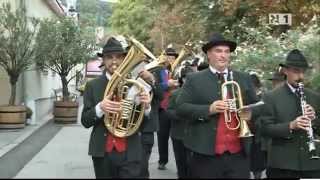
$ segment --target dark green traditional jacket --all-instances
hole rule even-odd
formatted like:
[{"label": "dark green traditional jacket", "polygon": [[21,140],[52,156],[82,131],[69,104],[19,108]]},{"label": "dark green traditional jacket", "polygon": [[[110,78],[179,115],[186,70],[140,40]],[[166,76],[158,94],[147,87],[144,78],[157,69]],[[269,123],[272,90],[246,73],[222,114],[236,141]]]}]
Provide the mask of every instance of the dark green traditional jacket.
[{"label": "dark green traditional jacket", "polygon": [[184,136],[185,126],[186,121],[184,121],[184,119],[177,116],[176,111],[176,100],[178,95],[180,91],[180,88],[174,90],[170,96],[169,101],[167,112],[169,116],[171,124],[170,131],[171,138],[182,140],[183,140]]},{"label": "dark green traditional jacket", "polygon": [[[261,118],[263,136],[264,135],[271,138],[272,142],[268,152],[268,167],[294,170],[320,170],[320,160],[309,160],[310,155],[308,152],[307,142],[308,140],[306,131],[302,130],[294,130],[290,133],[289,127],[289,123],[302,114],[299,97],[293,93],[287,84],[284,85],[266,94],[263,98],[266,104]],[[319,135],[319,126],[320,120],[319,118],[320,98],[319,94],[316,94],[309,89],[305,89],[306,100],[316,111],[317,118],[313,122],[314,133]],[[317,149],[319,154],[319,147],[318,145]]]},{"label": "dark green traditional jacket", "polygon": [[[88,82],[85,89],[83,97],[84,101],[84,105],[82,113],[81,122],[84,127],[88,128],[92,128],[89,144],[89,155],[97,157],[103,157],[105,153],[105,139],[108,131],[104,124],[104,115],[100,118],[96,117],[95,106],[102,100],[104,96],[104,92],[107,85],[108,81],[104,73],[103,75],[95,79]],[[126,150],[128,161],[136,161],[141,159],[141,153],[142,147],[141,143],[140,132],[136,131],[138,132],[132,135],[127,138],[127,152]]]},{"label": "dark green traditional jacket", "polygon": [[[186,122],[186,126],[184,142],[185,146],[195,152],[208,155],[215,155],[215,144],[218,120],[218,114],[209,115],[209,107],[215,100],[221,100],[221,82],[219,83],[217,76],[211,72],[209,68],[202,71],[190,74],[187,75],[187,78],[176,101],[177,105],[177,115],[183,117]],[[245,105],[257,102],[257,98],[249,74],[233,71],[234,80],[238,82],[241,88],[242,97]],[[241,138],[242,145],[246,153],[248,155],[252,138]]]}]

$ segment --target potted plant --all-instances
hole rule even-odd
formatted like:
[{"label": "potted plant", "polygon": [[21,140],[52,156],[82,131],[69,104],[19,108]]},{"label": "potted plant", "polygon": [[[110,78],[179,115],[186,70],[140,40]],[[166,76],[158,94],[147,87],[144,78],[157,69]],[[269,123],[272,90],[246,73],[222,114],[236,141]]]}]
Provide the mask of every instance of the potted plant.
[{"label": "potted plant", "polygon": [[[20,75],[32,65],[33,59],[35,54],[34,41],[36,34],[36,28],[39,22],[39,21],[34,18],[26,18],[26,11],[24,7],[16,8],[18,10],[12,11],[9,3],[3,3],[0,9],[0,69],[1,67],[8,73],[9,80],[11,87],[11,93],[8,105],[4,105],[0,106],[0,128],[21,128],[25,127],[26,113],[26,107],[16,102],[16,85]],[[32,26],[28,25],[30,21]]]},{"label": "potted plant", "polygon": [[55,118],[55,122],[72,123],[77,121],[78,103],[69,90],[68,83],[77,76],[77,73],[72,74],[70,73],[77,65],[85,62],[90,57],[95,47],[91,45],[91,41],[87,40],[75,22],[71,17],[61,17],[57,19],[46,19],[41,22],[38,34],[36,39],[37,57],[37,64],[41,69],[53,71],[60,76],[62,87],[62,97],[59,101],[57,98],[54,104],[54,109],[53,113]]}]

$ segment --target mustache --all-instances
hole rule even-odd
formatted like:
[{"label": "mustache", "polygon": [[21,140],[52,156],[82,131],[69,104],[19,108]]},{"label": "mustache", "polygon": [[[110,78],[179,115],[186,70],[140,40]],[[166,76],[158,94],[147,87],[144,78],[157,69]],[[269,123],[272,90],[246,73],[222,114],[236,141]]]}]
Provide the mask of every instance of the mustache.
[{"label": "mustache", "polygon": [[291,85],[296,88],[298,87],[298,83],[303,83],[303,79],[299,79],[294,81],[293,82]]},{"label": "mustache", "polygon": [[299,83],[302,82],[302,84],[304,80],[303,79],[299,79],[294,81],[295,83]]}]

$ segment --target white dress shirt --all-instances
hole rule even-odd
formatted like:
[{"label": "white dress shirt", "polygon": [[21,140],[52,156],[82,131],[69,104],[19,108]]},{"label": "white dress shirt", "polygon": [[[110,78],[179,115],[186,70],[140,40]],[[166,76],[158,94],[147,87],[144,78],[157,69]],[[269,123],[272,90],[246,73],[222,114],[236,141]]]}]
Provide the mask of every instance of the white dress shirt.
[{"label": "white dress shirt", "polygon": [[290,89],[295,95],[296,93],[297,88],[293,87],[292,85],[287,82],[286,82]]},{"label": "white dress shirt", "polygon": [[[210,65],[209,68],[211,72],[215,75],[217,74],[215,73],[223,73],[224,79],[226,81],[227,81],[228,73],[228,71],[229,73],[228,68],[226,68],[222,71],[223,72],[219,71]],[[223,93],[223,97],[227,97],[227,88],[225,85],[223,92],[221,93]]]}]

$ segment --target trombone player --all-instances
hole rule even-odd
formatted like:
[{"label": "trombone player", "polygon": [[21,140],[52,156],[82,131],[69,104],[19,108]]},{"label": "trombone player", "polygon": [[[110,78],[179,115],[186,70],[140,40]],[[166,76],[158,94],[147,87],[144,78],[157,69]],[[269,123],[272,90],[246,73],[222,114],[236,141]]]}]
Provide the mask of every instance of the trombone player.
[{"label": "trombone player", "polygon": [[315,133],[319,134],[319,120],[320,95],[307,88],[303,89],[299,86],[305,78],[305,73],[310,67],[304,55],[297,48],[288,53],[285,63],[278,64],[282,67],[282,71],[286,77],[285,82],[277,88],[266,94],[263,98],[265,102],[265,106],[263,114],[261,117],[262,128],[262,132],[266,137],[270,138],[272,142],[268,152],[267,173],[267,178],[320,178],[320,171],[319,146],[317,146]]},{"label": "trombone player", "polygon": [[[230,110],[226,101],[222,100],[222,94],[221,90],[222,83],[226,80],[230,80],[230,74],[233,72],[234,81],[238,82],[241,88],[241,94],[244,100],[243,104],[249,104],[257,102],[257,98],[249,74],[239,72],[230,70],[230,55],[236,48],[236,43],[225,39],[222,35],[216,33],[212,35],[207,43],[203,45],[202,49],[208,58],[209,68],[203,70],[192,74],[188,75],[186,80],[176,101],[177,105],[177,115],[187,121],[186,124],[184,144],[191,153],[189,164],[192,178],[249,178],[249,155],[250,137],[243,138],[239,138],[240,128],[230,129],[226,126],[227,119],[224,115],[224,112]],[[241,117],[249,120],[252,115],[251,110],[241,111]],[[229,125],[233,128],[237,126],[235,116],[232,116],[231,121]]]}]

